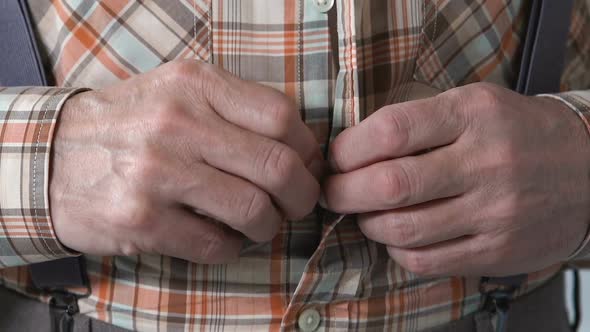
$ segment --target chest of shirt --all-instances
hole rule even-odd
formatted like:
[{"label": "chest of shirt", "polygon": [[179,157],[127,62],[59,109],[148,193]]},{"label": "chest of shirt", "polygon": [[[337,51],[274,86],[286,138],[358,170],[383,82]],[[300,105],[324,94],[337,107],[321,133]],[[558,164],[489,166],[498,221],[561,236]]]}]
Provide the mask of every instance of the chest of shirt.
[{"label": "chest of shirt", "polygon": [[509,1],[497,0],[458,1],[430,0],[340,0],[330,1],[316,0],[246,1],[234,0],[132,1],[83,1],[62,0],[50,2],[31,2],[30,6],[48,66],[58,85],[98,88],[149,70],[174,59],[189,58],[214,63],[242,78],[270,85],[292,97],[300,105],[302,115],[321,143],[326,143],[343,128],[353,125],[384,105],[408,100],[412,82],[418,81],[441,90],[472,82],[485,80],[508,86],[514,79],[514,64],[523,28],[526,0]]}]

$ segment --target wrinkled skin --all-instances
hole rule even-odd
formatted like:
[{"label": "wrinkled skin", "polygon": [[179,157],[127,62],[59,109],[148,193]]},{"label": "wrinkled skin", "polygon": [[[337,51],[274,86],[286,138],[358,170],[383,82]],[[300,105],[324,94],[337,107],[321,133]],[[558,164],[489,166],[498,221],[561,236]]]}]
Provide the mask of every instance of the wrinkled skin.
[{"label": "wrinkled skin", "polygon": [[236,260],[245,237],[258,242],[269,241],[278,232],[281,222],[300,219],[314,208],[320,193],[320,188],[317,180],[323,163],[319,146],[311,132],[303,123],[296,107],[286,96],[270,88],[241,80],[211,65],[188,60],[172,62],[150,72],[99,91],[82,92],[69,99],[63,108],[52,151],[50,190],[50,207],[55,230],[59,239],[65,246],[83,253],[103,255],[130,255],[142,253],[157,253],[201,263],[221,263]]},{"label": "wrinkled skin", "polygon": [[323,185],[322,205],[331,210],[342,213],[358,213],[360,230],[369,238],[386,245],[390,256],[410,271],[426,276],[461,275],[486,276],[501,276],[535,271],[567,259],[582,242],[590,220],[590,141],[582,121],[560,101],[541,97],[526,97],[490,84],[478,83],[448,91],[432,98],[384,107],[357,126],[346,130],[333,142],[329,159],[332,166],[339,173],[328,178]]}]

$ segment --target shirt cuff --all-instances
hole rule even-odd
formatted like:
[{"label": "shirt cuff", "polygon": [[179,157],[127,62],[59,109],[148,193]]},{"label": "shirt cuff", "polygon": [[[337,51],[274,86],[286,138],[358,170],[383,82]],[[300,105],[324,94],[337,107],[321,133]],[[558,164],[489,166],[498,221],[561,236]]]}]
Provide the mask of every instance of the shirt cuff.
[{"label": "shirt cuff", "polygon": [[46,87],[12,87],[10,88],[0,88],[0,268],[5,267],[23,265],[77,255],[60,243],[56,236],[49,212],[49,165],[52,139],[59,113],[67,98],[86,89]]},{"label": "shirt cuff", "polygon": [[[586,90],[582,91],[574,91],[557,94],[549,94],[539,95],[542,97],[550,97],[561,101],[564,103],[573,111],[578,115],[585,125],[590,136],[590,90]],[[590,255],[590,225],[586,232],[585,238],[575,251],[566,259],[569,261],[586,258]]]}]

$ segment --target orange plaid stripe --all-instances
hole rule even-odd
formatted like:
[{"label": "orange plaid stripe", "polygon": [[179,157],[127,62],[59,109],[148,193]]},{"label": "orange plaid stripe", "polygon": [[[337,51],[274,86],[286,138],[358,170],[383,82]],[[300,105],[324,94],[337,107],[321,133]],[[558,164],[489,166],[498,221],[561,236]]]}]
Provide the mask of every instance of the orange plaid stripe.
[{"label": "orange plaid stripe", "polygon": [[[477,81],[487,81],[510,87],[515,77],[515,61],[523,34],[526,0],[388,0],[380,1],[338,0],[329,15],[315,10],[311,0],[177,0],[119,0],[85,1],[54,0],[29,2],[44,54],[58,86],[99,88],[149,70],[171,60],[189,58],[211,62],[245,79],[258,81],[282,91],[296,101],[305,120],[323,146],[345,128],[357,124],[382,106],[407,100],[411,84],[417,81],[442,90]],[[319,210],[301,222],[283,225],[280,234],[270,243],[246,247],[238,263],[219,266],[199,265],[169,257],[146,255],[127,257],[86,257],[92,293],[79,303],[82,313],[125,328],[141,331],[200,331],[217,329],[296,330],[299,312],[314,307],[322,317],[320,330],[371,330],[419,331],[444,324],[476,311],[480,303],[479,278],[420,279],[390,259],[384,247],[368,240],[360,232],[353,216],[341,217]],[[30,285],[26,264],[72,254],[59,244],[50,221],[47,194],[51,138],[61,105],[76,88],[10,88],[0,90],[0,174],[10,174],[10,193],[0,190],[0,281],[8,287],[27,293]],[[590,38],[590,16],[585,1],[579,0],[575,11],[563,85],[566,90],[590,89]],[[530,275],[522,294],[539,286],[558,271],[559,265]],[[576,101],[577,109],[590,108],[589,91],[568,92],[558,97]]]}]

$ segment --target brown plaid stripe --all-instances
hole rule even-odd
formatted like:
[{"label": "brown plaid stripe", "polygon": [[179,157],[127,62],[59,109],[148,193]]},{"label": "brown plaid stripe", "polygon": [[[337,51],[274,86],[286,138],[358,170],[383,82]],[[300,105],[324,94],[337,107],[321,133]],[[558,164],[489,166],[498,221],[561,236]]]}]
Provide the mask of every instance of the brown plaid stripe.
[{"label": "brown plaid stripe", "polygon": [[[174,59],[190,58],[213,63],[245,79],[257,81],[282,91],[298,103],[303,118],[324,146],[344,128],[354,125],[384,105],[408,100],[411,84],[417,81],[442,90],[480,80],[510,86],[515,76],[515,65],[526,16],[526,0],[338,0],[329,15],[317,12],[311,0],[274,1],[258,0],[104,0],[54,0],[30,2],[48,71],[53,73],[59,86],[98,88],[149,70]],[[420,279],[391,260],[382,246],[368,240],[360,233],[353,216],[342,218],[318,210],[302,222],[286,224],[271,243],[246,246],[238,263],[220,266],[197,265],[169,257],[146,255],[127,257],[87,257],[93,294],[79,303],[83,313],[122,327],[141,331],[250,330],[295,330],[300,311],[314,307],[322,316],[320,330],[378,330],[419,331],[455,320],[477,310],[480,301],[477,278]],[[47,175],[52,132],[61,105],[74,88],[11,88],[0,90],[0,179],[0,265],[0,280],[9,287],[26,292],[29,280],[25,264],[70,254],[58,242],[51,226],[47,201]],[[587,2],[579,0],[574,15],[564,87],[569,90],[590,88],[589,30]],[[560,268],[556,267],[530,275],[522,294],[544,282]],[[565,93],[561,98],[577,101],[577,108],[590,107],[590,93],[584,91]]]}]

